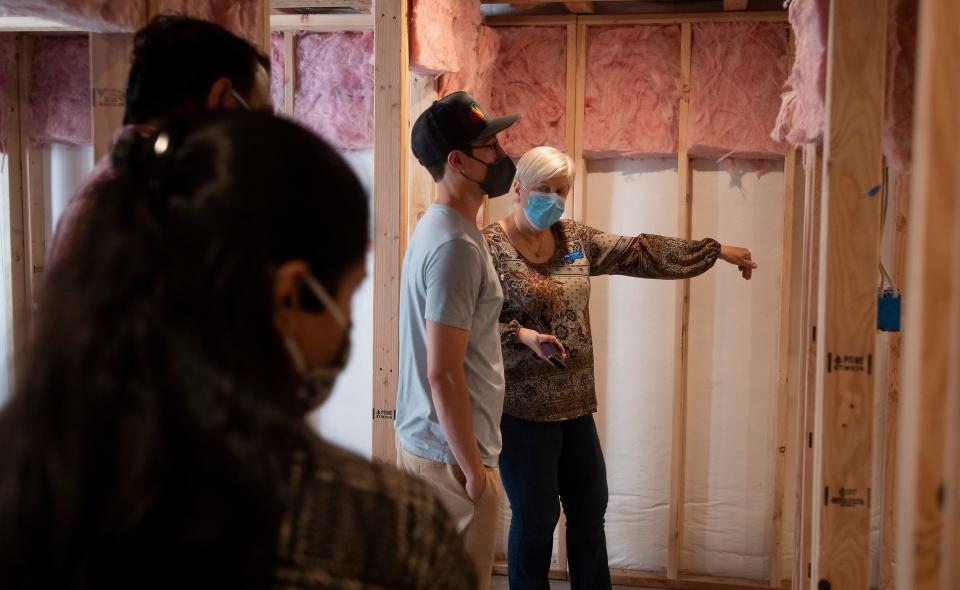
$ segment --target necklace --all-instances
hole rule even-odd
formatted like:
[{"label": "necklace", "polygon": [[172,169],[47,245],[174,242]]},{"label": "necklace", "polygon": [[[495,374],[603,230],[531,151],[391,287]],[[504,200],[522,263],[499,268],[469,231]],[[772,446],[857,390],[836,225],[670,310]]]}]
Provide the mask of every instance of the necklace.
[{"label": "necklace", "polygon": [[[536,247],[531,249],[535,258],[539,258],[542,249],[545,241],[547,231],[539,232],[540,236],[540,239]],[[514,230],[518,237],[523,235],[523,234],[518,225],[515,216],[511,216],[511,220],[514,227]]]}]

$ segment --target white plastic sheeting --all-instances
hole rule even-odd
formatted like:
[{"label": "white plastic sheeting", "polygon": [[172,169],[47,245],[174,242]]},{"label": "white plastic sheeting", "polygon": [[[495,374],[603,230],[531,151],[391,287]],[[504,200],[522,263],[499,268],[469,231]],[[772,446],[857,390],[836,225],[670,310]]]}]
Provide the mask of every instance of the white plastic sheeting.
[{"label": "white plastic sheeting", "polygon": [[[311,422],[325,439],[369,459],[372,455],[372,427],[371,414],[372,402],[373,300],[372,281],[374,260],[372,250],[367,255],[366,271],[368,275],[359,286],[352,299],[351,317],[352,321],[350,358],[347,366],[338,379],[329,400],[311,416]],[[372,210],[373,168],[373,150],[340,152],[359,177],[369,197]],[[325,220],[317,220],[318,230]]]}]

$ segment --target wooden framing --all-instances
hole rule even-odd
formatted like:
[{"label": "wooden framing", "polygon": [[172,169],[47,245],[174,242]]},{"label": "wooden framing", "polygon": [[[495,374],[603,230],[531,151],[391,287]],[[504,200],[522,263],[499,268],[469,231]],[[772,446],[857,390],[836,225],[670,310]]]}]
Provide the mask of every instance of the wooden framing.
[{"label": "wooden framing", "polygon": [[408,117],[409,88],[408,77],[409,64],[407,34],[407,0],[379,4],[375,18],[375,141],[374,216],[374,299],[373,404],[373,457],[377,460],[391,462],[395,460],[395,442],[393,424],[395,416],[399,354],[399,312],[401,245],[401,212],[406,208],[407,162],[409,150]]},{"label": "wooden framing", "polygon": [[91,66],[92,118],[92,135],[94,150],[94,160],[98,161],[109,153],[115,132],[122,126],[125,104],[125,95],[130,64],[128,59],[117,59],[117,55],[130,55],[133,48],[133,35],[118,33],[103,34],[91,33],[89,37]]},{"label": "wooden framing", "polygon": [[490,16],[485,19],[485,24],[492,26],[552,26],[572,24],[593,26],[675,24],[719,22],[787,22],[786,13],[782,11],[760,12],[759,12],[662,14],[658,13],[631,15],[534,15]]},{"label": "wooden framing", "polygon": [[912,187],[907,250],[910,263],[907,268],[903,350],[903,373],[899,443],[897,505],[897,588],[917,590],[958,588],[959,582],[956,520],[945,522],[946,517],[957,519],[957,485],[956,456],[952,457],[949,471],[946,462],[947,440],[955,449],[956,431],[947,435],[945,412],[949,410],[956,417],[958,382],[951,382],[951,368],[958,356],[958,333],[960,293],[957,277],[960,266],[960,141],[960,116],[955,107],[960,88],[960,38],[956,33],[956,23],[960,21],[960,5],[954,0],[923,0],[920,8],[914,129]]},{"label": "wooden framing", "polygon": [[[896,471],[901,374],[902,333],[889,333],[888,378],[885,405],[884,440],[882,460],[883,479],[879,553],[878,590],[894,590],[895,584],[893,565],[896,559],[895,525]],[[894,197],[895,240],[892,278],[903,294],[905,269],[907,212],[909,203],[910,179],[909,173],[896,176],[892,189]]]},{"label": "wooden framing", "polygon": [[[668,577],[674,579],[679,578],[683,530],[683,507],[685,491],[687,399],[687,371],[689,343],[688,334],[689,324],[690,280],[676,281],[676,314],[673,382],[672,447],[668,552]],[[692,41],[692,26],[688,22],[681,25],[681,95],[679,111],[678,176],[678,238],[690,239],[692,228],[692,192],[687,139]]]},{"label": "wooden framing", "polygon": [[818,334],[818,369],[816,425],[814,436],[814,488],[822,499],[813,503],[812,577],[820,588],[868,589],[870,581],[870,516],[872,476],[874,356],[877,310],[877,266],[879,259],[879,193],[883,180],[883,162],[881,149],[885,38],[875,32],[885,30],[886,8],[870,0],[847,0],[831,3],[829,34],[826,126],[824,144],[824,170]]},{"label": "wooden framing", "polygon": [[[22,168],[21,113],[22,94],[20,87],[23,71],[18,66],[18,73],[10,87],[10,94],[4,97],[7,108],[3,115],[7,120],[5,142],[6,146],[7,188],[9,199],[4,205],[0,222],[1,232],[9,242],[4,245],[2,266],[6,279],[3,283],[7,304],[3,311],[7,327],[7,350],[12,353],[4,360],[7,364],[9,385],[14,384],[23,367],[24,353],[28,345],[30,312],[27,285],[27,239],[24,209]],[[23,52],[24,35],[19,35],[17,41],[18,64]]]},{"label": "wooden framing", "polygon": [[295,31],[283,31],[284,65],[284,76],[283,80],[284,88],[284,113],[289,117],[293,117],[295,113],[295,92],[297,77],[297,63],[295,43]]},{"label": "wooden framing", "polygon": [[277,32],[293,31],[320,32],[367,31],[375,28],[374,14],[306,14],[302,15],[272,14],[270,18],[270,26],[272,31]]},{"label": "wooden framing", "polygon": [[372,0],[268,0],[270,8],[274,10],[315,9],[351,9],[359,11],[369,12]]}]

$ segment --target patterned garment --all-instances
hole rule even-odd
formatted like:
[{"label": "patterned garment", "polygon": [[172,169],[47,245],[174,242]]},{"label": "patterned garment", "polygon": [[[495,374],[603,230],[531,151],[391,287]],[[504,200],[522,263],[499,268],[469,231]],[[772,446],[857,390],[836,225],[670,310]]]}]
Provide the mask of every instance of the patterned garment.
[{"label": "patterned garment", "polygon": [[447,513],[425,483],[388,465],[372,463],[318,439],[313,448],[294,459],[291,478],[294,506],[281,525],[279,540],[279,562],[274,581],[275,590],[355,589],[360,590],[405,589],[472,589],[477,587],[475,569]]},{"label": "patterned garment", "polygon": [[[608,234],[571,220],[562,220],[551,227],[556,243],[556,253],[543,264],[530,263],[519,253],[498,223],[490,224],[483,232],[501,282],[505,300],[500,322],[506,385],[504,413],[526,420],[548,422],[575,418],[597,411],[592,340],[589,317],[590,275],[621,275],[644,278],[679,279],[694,277],[710,269],[719,257],[720,244],[712,239],[691,241],[645,234],[633,237]],[[517,331],[522,327],[557,336],[568,352],[567,369],[557,369],[536,356],[529,348],[516,340]]]}]

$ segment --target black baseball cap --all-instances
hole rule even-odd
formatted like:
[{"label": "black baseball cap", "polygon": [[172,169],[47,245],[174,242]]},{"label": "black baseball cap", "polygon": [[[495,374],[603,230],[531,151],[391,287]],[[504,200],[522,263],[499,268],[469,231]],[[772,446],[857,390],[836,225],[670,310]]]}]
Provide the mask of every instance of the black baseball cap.
[{"label": "black baseball cap", "polygon": [[411,146],[414,154],[422,165],[427,166],[444,160],[451,151],[462,148],[477,140],[493,136],[507,128],[518,120],[518,114],[512,114],[492,120],[473,97],[463,91],[456,91],[436,101],[418,117],[411,131]]}]

